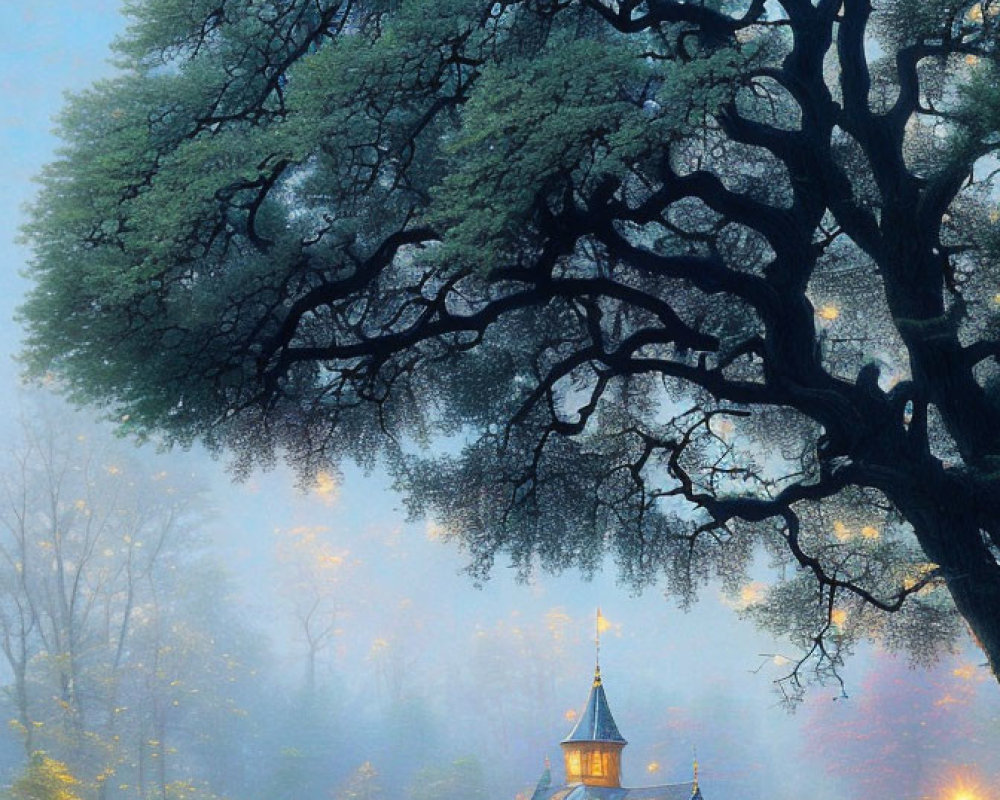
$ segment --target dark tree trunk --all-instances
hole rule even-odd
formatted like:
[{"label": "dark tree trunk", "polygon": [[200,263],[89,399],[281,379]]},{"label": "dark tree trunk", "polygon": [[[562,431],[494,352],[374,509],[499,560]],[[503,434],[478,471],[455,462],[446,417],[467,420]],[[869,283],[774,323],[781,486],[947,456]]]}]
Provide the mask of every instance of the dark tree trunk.
[{"label": "dark tree trunk", "polygon": [[936,480],[918,482],[915,478],[905,492],[893,493],[892,498],[913,526],[919,543],[929,560],[938,565],[958,611],[968,624],[970,631],[985,654],[994,675],[1000,680],[1000,581],[1000,568],[981,528],[981,514],[975,510],[975,501],[968,487],[960,486],[958,481],[939,474]]}]

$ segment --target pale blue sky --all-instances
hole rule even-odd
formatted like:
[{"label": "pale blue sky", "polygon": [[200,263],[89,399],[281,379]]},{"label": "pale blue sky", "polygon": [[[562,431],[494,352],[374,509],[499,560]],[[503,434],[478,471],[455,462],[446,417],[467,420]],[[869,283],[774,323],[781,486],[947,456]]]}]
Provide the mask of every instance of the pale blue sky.
[{"label": "pale blue sky", "polygon": [[25,284],[19,276],[27,254],[15,241],[22,220],[22,209],[36,191],[32,178],[51,157],[57,141],[51,131],[65,92],[83,89],[94,80],[112,72],[107,62],[109,41],[124,27],[117,0],[23,0],[0,0],[0,175],[4,176],[0,189],[0,363],[0,397],[5,397],[15,372],[10,363],[19,335],[11,319]]}]

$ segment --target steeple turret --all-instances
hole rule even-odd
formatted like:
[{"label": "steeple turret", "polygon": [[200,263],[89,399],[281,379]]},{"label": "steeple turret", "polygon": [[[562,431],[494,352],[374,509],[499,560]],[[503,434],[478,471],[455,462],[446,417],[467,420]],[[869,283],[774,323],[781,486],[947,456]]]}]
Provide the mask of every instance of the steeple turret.
[{"label": "steeple turret", "polygon": [[563,749],[567,784],[582,784],[590,786],[621,787],[621,751],[627,743],[619,731],[610,711],[598,665],[595,669],[595,676],[585,710],[568,736],[560,743]]},{"label": "steeple turret", "polygon": [[564,757],[566,781],[564,785],[552,786],[547,758],[546,768],[530,800],[703,800],[699,779],[697,755],[693,750],[693,781],[638,788],[623,788],[621,778],[621,754],[627,742],[621,734],[612,715],[605,692],[600,667],[600,634],[611,626],[598,609],[596,623],[596,652],[594,676],[586,706],[570,733],[561,743]]}]

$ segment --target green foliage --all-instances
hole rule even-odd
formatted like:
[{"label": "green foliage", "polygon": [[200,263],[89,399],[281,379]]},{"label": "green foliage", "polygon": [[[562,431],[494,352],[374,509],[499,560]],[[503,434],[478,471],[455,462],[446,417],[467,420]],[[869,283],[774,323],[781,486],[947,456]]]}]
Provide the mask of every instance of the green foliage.
[{"label": "green foliage", "polygon": [[484,73],[462,111],[462,127],[448,143],[453,165],[435,195],[429,219],[436,228],[448,231],[442,255],[459,263],[476,263],[484,272],[506,261],[515,253],[539,197],[558,197],[578,182],[592,187],[609,178],[620,177],[639,157],[647,156],[654,142],[670,134],[667,123],[658,115],[647,115],[627,96],[645,81],[658,79],[657,71],[644,63],[639,53],[627,42],[560,39],[552,40],[538,55],[493,66]]},{"label": "green foliage", "polygon": [[[45,174],[29,228],[35,287],[24,307],[29,372],[54,379],[76,400],[98,402],[133,434],[229,449],[241,470],[286,454],[306,481],[339,458],[389,459],[414,511],[432,514],[469,547],[478,578],[504,553],[524,575],[536,566],[596,568],[610,551],[635,586],[663,578],[684,602],[712,576],[738,588],[762,546],[772,549],[779,567],[804,566],[820,598],[804,616],[791,608],[806,586],[793,580],[773,591],[805,645],[831,632],[828,608],[846,592],[864,607],[899,612],[900,631],[859,623],[856,636],[912,641],[924,618],[936,644],[948,639],[950,608],[906,588],[912,564],[933,562],[964,614],[1000,605],[999,418],[992,394],[997,355],[996,179],[989,161],[1000,145],[998,14],[994,2],[788,3],[644,3],[448,0],[193,3],[146,0],[129,5],[134,23],[118,45],[121,75],[72,100],[61,122],[67,148]],[[827,523],[805,500],[833,510],[876,502],[889,509],[882,543],[845,552]],[[1000,665],[1000,615],[982,614],[976,634]],[[440,457],[409,452],[439,435],[455,436],[460,451]],[[965,596],[971,584],[991,587],[995,600]],[[962,514],[941,511],[964,496]]]},{"label": "green foliage", "polygon": [[967,126],[965,137],[968,147],[987,152],[996,144],[995,139],[1000,127],[1000,67],[993,63],[976,61],[975,65],[970,65],[968,78],[961,86],[959,90],[961,98],[959,109]]},{"label": "green foliage", "polygon": [[948,30],[955,20],[960,19],[962,10],[971,7],[974,3],[958,0],[895,0],[887,4],[880,18],[880,32],[896,45],[907,45],[927,37],[938,35],[944,30]]}]

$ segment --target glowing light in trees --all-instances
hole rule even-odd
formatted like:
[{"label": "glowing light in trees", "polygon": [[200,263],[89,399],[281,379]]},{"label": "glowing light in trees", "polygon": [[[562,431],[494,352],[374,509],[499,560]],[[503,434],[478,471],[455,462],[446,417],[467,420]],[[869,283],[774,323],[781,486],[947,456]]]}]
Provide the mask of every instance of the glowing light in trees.
[{"label": "glowing light in trees", "polygon": [[[982,3],[974,5],[967,13],[966,18],[967,20],[975,23],[982,22],[984,18],[984,8]],[[996,16],[1000,9],[987,3],[986,15],[991,17]]]},{"label": "glowing light in trees", "polygon": [[911,589],[921,579],[938,568],[938,564],[931,562],[922,562],[911,565],[911,568],[916,572],[904,578],[903,584],[906,589]]},{"label": "glowing light in trees", "polygon": [[838,520],[833,523],[833,533],[838,542],[846,542],[852,538],[852,531],[841,521]]},{"label": "glowing light in trees", "polygon": [[740,601],[745,606],[760,602],[764,597],[767,587],[763,582],[755,581],[741,588],[740,593]]},{"label": "glowing light in trees", "polygon": [[390,647],[390,643],[386,638],[378,637],[372,642],[369,652],[369,658],[375,658],[385,651]]},{"label": "glowing light in trees", "polygon": [[612,627],[612,623],[598,610],[597,621],[597,629],[599,633],[604,633]]},{"label": "glowing light in trees", "polygon": [[723,600],[728,606],[737,610],[744,610],[750,606],[759,603],[765,598],[768,589],[768,585],[761,581],[753,581],[740,587],[738,595],[734,597],[731,595],[724,595]]},{"label": "glowing light in trees", "polygon": [[319,498],[325,505],[332,505],[338,499],[339,493],[339,489],[338,484],[334,475],[326,471],[319,471],[316,476],[313,488],[313,494]]},{"label": "glowing light in trees", "polygon": [[425,527],[425,536],[428,541],[441,541],[446,537],[447,531],[443,526],[433,520],[428,520]]},{"label": "glowing light in trees", "polygon": [[556,607],[547,611],[544,616],[545,624],[547,629],[554,640],[561,640],[565,638],[566,630],[572,621],[570,615],[561,607]]},{"label": "glowing light in trees", "polygon": [[733,434],[735,427],[732,421],[726,418],[714,417],[711,422],[711,427],[714,433],[722,439],[727,440]]}]

